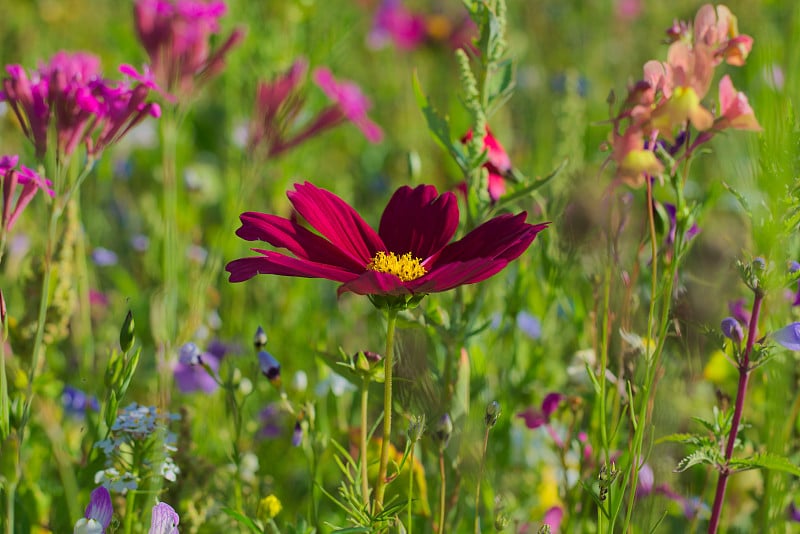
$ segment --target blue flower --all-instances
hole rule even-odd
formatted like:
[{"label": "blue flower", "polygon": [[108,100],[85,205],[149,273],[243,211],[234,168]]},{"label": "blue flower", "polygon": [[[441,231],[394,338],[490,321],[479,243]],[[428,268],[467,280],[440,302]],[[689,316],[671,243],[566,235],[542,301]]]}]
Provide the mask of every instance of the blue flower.
[{"label": "blue flower", "polygon": [[800,351],[800,322],[795,322],[773,333],[772,337],[777,343],[790,350],[795,351]]},{"label": "blue flower", "polygon": [[96,396],[89,396],[84,392],[71,386],[65,386],[62,395],[62,403],[66,412],[71,415],[78,417],[83,417],[88,410],[99,411],[99,404]]}]

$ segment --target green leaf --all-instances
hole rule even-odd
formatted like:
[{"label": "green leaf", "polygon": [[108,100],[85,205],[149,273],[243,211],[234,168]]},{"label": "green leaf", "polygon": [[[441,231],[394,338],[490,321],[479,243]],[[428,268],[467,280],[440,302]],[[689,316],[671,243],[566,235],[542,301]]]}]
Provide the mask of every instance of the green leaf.
[{"label": "green leaf", "polygon": [[752,219],[753,215],[748,201],[744,195],[729,184],[723,181],[722,184],[724,188],[734,196],[746,214],[747,214],[748,218]]},{"label": "green leaf", "polygon": [[730,465],[734,470],[764,469],[788,473],[800,477],[800,468],[787,458],[769,453],[762,453],[746,459],[737,459],[731,460]]},{"label": "green leaf", "polygon": [[528,198],[534,191],[551,181],[555,176],[565,168],[569,160],[565,158],[559,165],[559,166],[543,179],[535,181],[500,198],[494,206],[492,211],[499,211],[520,200]]},{"label": "green leaf", "polygon": [[694,434],[684,433],[676,433],[661,437],[655,441],[656,445],[668,442],[689,444],[700,445],[704,445],[708,444],[708,439]]},{"label": "green leaf", "polygon": [[719,462],[719,452],[708,448],[704,448],[696,451],[682,459],[678,464],[674,472],[684,472],[690,467],[695,465],[702,464],[717,465]]},{"label": "green leaf", "polygon": [[225,506],[222,510],[225,514],[232,518],[241,524],[244,525],[250,529],[250,531],[258,534],[262,534],[264,532],[253,520],[239,512],[233,509]]},{"label": "green leaf", "polygon": [[462,150],[460,144],[453,143],[448,120],[436,111],[423,91],[416,73],[414,73],[412,81],[413,88],[418,105],[423,113],[429,129],[438,143],[451,154],[461,169],[466,172],[470,169],[466,156]]}]

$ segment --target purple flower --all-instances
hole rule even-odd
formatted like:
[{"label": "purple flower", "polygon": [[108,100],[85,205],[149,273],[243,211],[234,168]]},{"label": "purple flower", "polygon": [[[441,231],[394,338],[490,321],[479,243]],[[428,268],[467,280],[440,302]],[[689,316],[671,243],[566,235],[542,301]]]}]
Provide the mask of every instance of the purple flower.
[{"label": "purple flower", "polygon": [[312,75],[313,80],[334,103],[333,107],[323,114],[328,122],[335,124],[348,120],[356,125],[370,142],[377,143],[383,139],[383,133],[380,127],[368,118],[367,111],[371,108],[371,103],[354,82],[336,80],[329,69],[321,67],[315,69]]},{"label": "purple flower", "polygon": [[746,309],[746,301],[743,297],[734,301],[729,302],[728,307],[731,314],[736,320],[745,325],[749,325],[751,313]]},{"label": "purple flower", "polygon": [[384,47],[391,41],[401,50],[412,50],[426,39],[426,27],[424,17],[410,11],[403,5],[401,0],[383,0],[375,13],[372,29],[368,35],[368,45],[372,48],[376,49]]},{"label": "purple flower", "polygon": [[74,534],[83,534],[104,533],[109,526],[113,515],[113,510],[109,491],[103,486],[99,486],[90,494],[90,502],[85,511],[85,517],[77,520],[74,530]]},{"label": "purple flower", "polygon": [[149,534],[178,534],[179,516],[171,506],[162,502],[154,506],[152,510],[152,516]]},{"label": "purple flower", "polygon": [[62,393],[62,402],[65,412],[71,415],[80,417],[84,416],[86,412],[90,410],[95,412],[99,411],[99,402],[95,396],[90,396],[81,390],[70,386],[65,386]]},{"label": "purple flower", "polygon": [[537,340],[541,338],[542,328],[541,322],[539,318],[525,311],[521,311],[517,315],[516,319],[517,327],[529,337],[534,340]]},{"label": "purple flower", "polygon": [[92,252],[91,256],[94,263],[98,266],[103,267],[116,265],[118,261],[118,258],[116,253],[108,249],[101,247],[96,247]]},{"label": "purple flower", "polygon": [[291,442],[294,447],[299,447],[302,443],[304,432],[300,421],[298,420],[295,424]]},{"label": "purple flower", "polygon": [[636,492],[637,496],[643,496],[650,495],[654,489],[654,473],[651,467],[647,463],[643,463],[639,469],[637,489]]},{"label": "purple flower", "polygon": [[183,394],[198,391],[213,393],[219,386],[216,377],[209,374],[209,370],[216,375],[219,369],[221,359],[224,354],[224,350],[220,353],[214,353],[209,351],[201,353],[199,348],[193,343],[187,343],[180,349],[179,360],[174,367],[174,377],[179,389]]},{"label": "purple flower", "polygon": [[280,369],[280,364],[275,357],[266,351],[262,350],[258,352],[259,367],[262,373],[271,383],[277,387],[280,387],[281,382]]},{"label": "purple flower", "polygon": [[772,333],[772,337],[777,343],[790,350],[795,351],[800,351],[800,322],[795,322],[777,331]]},{"label": "purple flower", "polygon": [[787,513],[789,521],[794,522],[800,522],[800,509],[796,506],[794,502],[792,502],[787,509]]},{"label": "purple flower", "polygon": [[264,439],[273,439],[279,437],[283,432],[283,413],[278,402],[274,402],[267,405],[259,414],[259,419],[261,422],[261,427],[257,434],[258,437]]},{"label": "purple flower", "polygon": [[741,324],[733,317],[727,317],[721,321],[721,330],[724,336],[732,340],[738,344],[742,342],[744,335]]}]

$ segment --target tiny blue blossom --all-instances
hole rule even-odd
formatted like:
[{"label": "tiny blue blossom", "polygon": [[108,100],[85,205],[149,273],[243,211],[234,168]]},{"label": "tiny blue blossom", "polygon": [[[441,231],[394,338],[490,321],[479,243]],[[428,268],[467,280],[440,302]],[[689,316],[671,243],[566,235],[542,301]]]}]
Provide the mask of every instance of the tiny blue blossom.
[{"label": "tiny blue blossom", "polygon": [[108,249],[102,247],[98,247],[93,250],[91,256],[93,261],[97,266],[104,267],[116,265],[118,261],[118,258],[116,253]]},{"label": "tiny blue blossom", "polygon": [[542,329],[541,321],[535,316],[525,311],[522,311],[517,314],[516,321],[517,327],[529,337],[534,340],[541,339]]}]

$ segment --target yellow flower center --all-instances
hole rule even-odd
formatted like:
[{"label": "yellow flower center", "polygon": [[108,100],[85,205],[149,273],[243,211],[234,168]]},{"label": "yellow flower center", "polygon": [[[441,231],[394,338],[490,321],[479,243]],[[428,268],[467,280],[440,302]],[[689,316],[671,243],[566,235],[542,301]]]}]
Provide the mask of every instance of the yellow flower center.
[{"label": "yellow flower center", "polygon": [[366,268],[373,271],[393,274],[405,282],[417,279],[425,275],[427,271],[421,264],[422,260],[418,258],[413,258],[410,252],[399,256],[392,252],[388,252],[378,251]]}]

